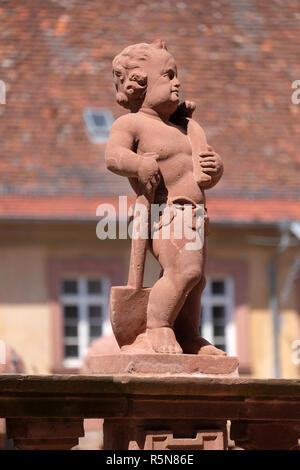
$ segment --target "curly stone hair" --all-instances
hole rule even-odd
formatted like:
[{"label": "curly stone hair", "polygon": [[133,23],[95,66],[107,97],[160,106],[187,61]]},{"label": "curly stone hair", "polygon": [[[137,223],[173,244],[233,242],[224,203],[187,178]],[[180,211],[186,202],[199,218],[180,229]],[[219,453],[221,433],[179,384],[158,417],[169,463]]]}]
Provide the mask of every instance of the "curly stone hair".
[{"label": "curly stone hair", "polygon": [[113,76],[116,89],[117,90],[116,99],[119,104],[125,108],[135,112],[139,110],[143,103],[147,87],[147,76],[143,68],[143,64],[150,59],[152,54],[158,49],[162,49],[167,50],[166,44],[162,40],[158,40],[151,44],[141,43],[130,46],[126,48],[113,59]]}]

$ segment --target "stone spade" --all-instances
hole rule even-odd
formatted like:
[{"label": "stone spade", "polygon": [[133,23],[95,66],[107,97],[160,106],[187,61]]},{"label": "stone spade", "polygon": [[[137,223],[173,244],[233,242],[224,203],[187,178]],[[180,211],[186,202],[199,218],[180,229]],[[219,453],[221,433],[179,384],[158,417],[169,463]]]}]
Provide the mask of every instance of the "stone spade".
[{"label": "stone spade", "polygon": [[146,329],[146,317],[148,300],[151,288],[143,288],[143,281],[145,261],[147,249],[151,217],[151,200],[141,193],[137,197],[135,207],[134,219],[136,220],[138,209],[142,205],[145,209],[139,212],[139,231],[133,231],[133,234],[139,232],[139,237],[133,236],[132,239],[128,281],[127,286],[112,286],[110,296],[110,315],[112,327],[115,337],[120,347],[132,344],[140,333],[144,333]]}]

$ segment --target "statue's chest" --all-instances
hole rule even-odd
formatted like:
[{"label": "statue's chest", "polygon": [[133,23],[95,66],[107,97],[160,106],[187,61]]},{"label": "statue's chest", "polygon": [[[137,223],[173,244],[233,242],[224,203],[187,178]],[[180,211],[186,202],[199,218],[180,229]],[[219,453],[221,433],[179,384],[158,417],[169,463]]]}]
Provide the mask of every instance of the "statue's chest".
[{"label": "statue's chest", "polygon": [[152,152],[157,153],[162,160],[179,154],[184,154],[191,155],[191,146],[187,135],[176,127],[166,125],[162,123],[158,123],[154,122],[153,125],[142,131],[139,137],[138,152],[139,154],[143,153]]}]

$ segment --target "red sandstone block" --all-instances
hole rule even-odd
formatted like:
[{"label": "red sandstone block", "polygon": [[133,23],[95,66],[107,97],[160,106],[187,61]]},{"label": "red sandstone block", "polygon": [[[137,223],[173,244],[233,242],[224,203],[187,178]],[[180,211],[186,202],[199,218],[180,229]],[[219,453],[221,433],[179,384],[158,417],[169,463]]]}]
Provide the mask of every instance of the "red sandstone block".
[{"label": "red sandstone block", "polygon": [[113,355],[91,356],[89,359],[89,369],[92,374],[107,374],[111,375],[116,374],[147,375],[158,376],[163,375],[167,376],[174,375],[178,376],[183,375],[198,377],[204,376],[227,377],[231,377],[238,376],[238,360],[236,357],[183,354],[126,354]]}]

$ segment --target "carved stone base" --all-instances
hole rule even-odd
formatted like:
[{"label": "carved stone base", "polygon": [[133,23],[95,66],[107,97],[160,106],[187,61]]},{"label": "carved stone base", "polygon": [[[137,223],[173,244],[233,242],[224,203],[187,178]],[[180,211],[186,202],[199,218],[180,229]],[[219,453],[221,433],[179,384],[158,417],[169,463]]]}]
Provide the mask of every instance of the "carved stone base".
[{"label": "carved stone base", "polygon": [[193,377],[205,377],[209,376],[216,377],[238,377],[238,359],[235,357],[206,355],[178,354],[173,355],[169,354],[123,354],[111,355],[94,356],[90,358],[89,365],[90,372],[93,374],[110,374],[108,375],[123,374],[149,375],[153,376],[162,375],[168,376],[173,375],[187,375]]},{"label": "carved stone base", "polygon": [[128,419],[124,420],[112,419],[104,419],[104,449],[107,450],[208,450],[227,450],[227,431],[226,422],[219,422],[209,423],[196,420],[149,420]]},{"label": "carved stone base", "polygon": [[230,435],[237,445],[246,450],[299,450],[298,440],[300,439],[300,422],[279,421],[257,421],[233,421],[231,424],[231,430]]},{"label": "carved stone base", "polygon": [[[132,417],[108,418],[104,420],[104,450],[223,450],[227,449],[227,432],[226,421],[213,420],[204,422],[201,417],[196,420],[192,411],[190,402],[183,400],[175,404],[174,398],[170,397],[170,407],[180,407],[180,416],[175,419],[162,419],[157,417],[156,404],[151,405],[148,400],[143,403],[142,396],[135,407],[131,406]],[[179,380],[183,377],[187,378],[190,386],[203,377],[212,377],[229,378],[238,376],[238,360],[234,357],[184,354],[171,355],[167,354],[130,354],[122,353],[118,355],[96,356],[90,358],[89,365],[91,373],[105,375],[142,377],[146,380],[159,379],[163,385],[165,380],[171,377]],[[140,417],[133,417],[136,412],[140,413]],[[156,413],[156,419],[151,419]]]},{"label": "carved stone base", "polygon": [[83,424],[83,419],[67,418],[63,419],[57,418],[11,418],[7,420],[7,434],[8,438],[12,438],[16,448],[24,450],[68,450],[77,445],[78,443],[78,438],[84,435]]}]

